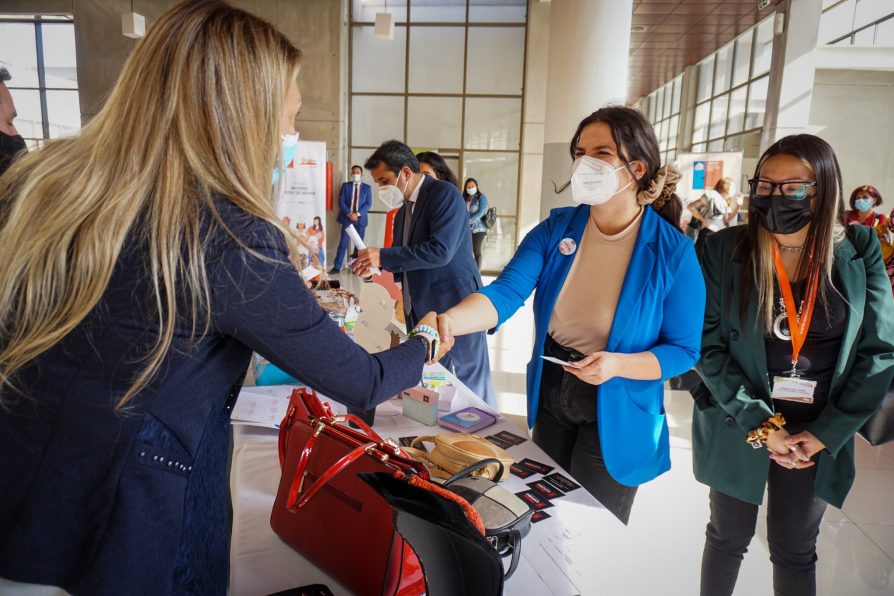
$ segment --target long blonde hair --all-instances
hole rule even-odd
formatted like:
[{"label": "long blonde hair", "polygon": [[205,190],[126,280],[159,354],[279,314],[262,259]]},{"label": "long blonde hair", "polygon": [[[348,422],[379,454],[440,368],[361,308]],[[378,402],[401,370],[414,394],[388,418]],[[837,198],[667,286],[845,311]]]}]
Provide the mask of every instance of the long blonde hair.
[{"label": "long blonde hair", "polygon": [[178,316],[177,296],[185,297],[194,337],[207,333],[210,296],[200,224],[209,212],[222,225],[212,195],[222,196],[249,214],[267,221],[285,235],[285,230],[273,211],[270,178],[279,145],[280,125],[286,94],[298,71],[302,54],[269,23],[217,0],[189,0],[166,11],[134,49],[100,113],[75,137],[51,142],[17,161],[0,180],[0,405],[8,406],[16,372],[58,343],[83,321],[103,296],[128,234],[147,248],[146,261],[154,293],[156,342],[145,358],[145,366],[118,404],[119,409],[153,378],[171,345]]}]

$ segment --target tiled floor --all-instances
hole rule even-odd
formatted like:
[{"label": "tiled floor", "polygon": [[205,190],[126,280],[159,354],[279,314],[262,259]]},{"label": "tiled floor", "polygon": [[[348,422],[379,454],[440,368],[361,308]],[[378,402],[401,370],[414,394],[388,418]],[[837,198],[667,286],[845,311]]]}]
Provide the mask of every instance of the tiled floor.
[{"label": "tiled floor", "polygon": [[[698,577],[708,511],[708,488],[695,481],[692,473],[690,432],[692,400],[688,392],[668,391],[666,401],[671,436],[672,470],[640,488],[628,528],[632,547],[641,555],[636,566],[649,572],[637,573],[619,556],[620,569],[630,568],[630,572],[619,574],[617,586],[617,594],[640,595],[662,594],[687,595],[698,593]],[[861,596],[894,595],[894,444],[874,448],[857,439],[857,479],[842,511],[829,507],[823,522],[818,547],[818,592],[820,596]],[[491,363],[501,411],[511,415],[525,415],[524,373],[530,354],[534,319],[529,304],[512,318],[497,335],[489,337]],[[743,561],[735,594],[745,596],[772,595],[772,570],[769,560],[763,511],[757,535]],[[618,551],[627,551],[622,544]]]},{"label": "tiled floor", "polygon": [[[692,474],[690,433],[692,400],[687,392],[667,391],[666,406],[671,435],[672,470],[640,488],[623,544],[615,544],[616,564],[606,566],[619,571],[607,580],[605,593],[632,596],[665,594],[674,596],[697,594],[700,562],[708,513],[708,488],[695,481]],[[857,439],[857,479],[843,510],[829,508],[823,521],[818,547],[818,592],[820,596],[865,596],[894,595],[894,443],[874,449]],[[524,428],[525,402],[525,367],[529,359],[533,332],[533,317],[530,302],[489,339],[491,365],[500,409]],[[769,561],[764,518],[761,514],[757,534],[743,562],[735,595],[740,596],[760,596],[772,594],[772,569]],[[354,286],[353,276],[342,274],[347,287]]]}]

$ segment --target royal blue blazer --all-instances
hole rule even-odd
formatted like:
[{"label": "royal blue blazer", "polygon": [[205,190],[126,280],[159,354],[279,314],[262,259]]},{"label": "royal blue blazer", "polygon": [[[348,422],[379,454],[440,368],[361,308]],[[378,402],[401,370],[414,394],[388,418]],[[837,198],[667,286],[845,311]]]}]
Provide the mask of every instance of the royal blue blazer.
[{"label": "royal blue blazer", "polygon": [[354,224],[365,228],[368,224],[368,212],[372,205],[372,190],[369,184],[361,182],[360,185],[358,205],[359,220],[353,223],[348,216],[352,211],[353,193],[353,181],[343,183],[340,190],[338,202],[340,210],[336,220],[343,226],[350,224]]},{"label": "royal blue blazer", "polygon": [[[599,398],[596,402],[601,448],[607,469],[613,478],[624,485],[635,486],[651,480],[670,468],[669,439],[664,406],[663,381],[689,370],[699,358],[705,303],[705,283],[691,241],[657,214],[651,207],[646,207],[622,288],[606,350],[619,353],[653,352],[661,365],[661,380],[647,381],[613,378],[599,386]],[[535,339],[532,358],[527,368],[528,425],[533,427],[538,411],[544,344],[552,312],[573,260],[573,255],[564,255],[557,249],[564,238],[571,238],[579,246],[590,215],[589,205],[556,209],[526,236],[512,259],[497,279],[479,292],[489,298],[498,312],[498,324],[492,333],[521,307],[534,290]]]}]

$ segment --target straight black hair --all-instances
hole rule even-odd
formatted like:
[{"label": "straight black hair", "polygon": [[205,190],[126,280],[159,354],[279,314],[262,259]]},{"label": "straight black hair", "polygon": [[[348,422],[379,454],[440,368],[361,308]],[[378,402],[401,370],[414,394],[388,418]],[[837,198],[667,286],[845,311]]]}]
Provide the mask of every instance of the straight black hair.
[{"label": "straight black hair", "polygon": [[418,162],[428,164],[436,174],[439,180],[443,180],[448,182],[454,186],[458,186],[456,177],[442,156],[436,152],[429,151],[423,152],[416,155]]},{"label": "straight black hair", "polygon": [[381,144],[365,162],[364,166],[367,170],[371,170],[383,163],[387,166],[389,170],[398,175],[400,171],[403,167],[407,167],[414,173],[419,173],[419,163],[409,146],[404,143],[397,140],[390,140]]},{"label": "straight black hair", "polygon": [[480,186],[475,178],[470,177],[465,180],[462,189],[462,193],[463,199],[468,202],[474,198],[467,194],[466,188],[470,182],[474,182],[478,192],[476,196],[480,196],[482,194],[481,191]]},{"label": "straight black hair", "polygon": [[[765,162],[774,156],[787,155],[799,158],[812,169],[816,182],[814,195],[810,197],[813,216],[798,267],[797,278],[809,279],[814,275],[819,275],[819,294],[825,305],[826,289],[831,282],[830,275],[834,244],[845,224],[841,172],[834,150],[825,140],[811,134],[798,134],[784,137],[776,142],[763,153],[755,169],[754,178],[758,178]],[[765,231],[754,214],[749,213],[746,237],[737,249],[738,258],[743,262],[740,292],[740,318],[744,321],[752,291],[756,289],[759,283],[755,273],[761,268],[761,232],[770,233]]]}]

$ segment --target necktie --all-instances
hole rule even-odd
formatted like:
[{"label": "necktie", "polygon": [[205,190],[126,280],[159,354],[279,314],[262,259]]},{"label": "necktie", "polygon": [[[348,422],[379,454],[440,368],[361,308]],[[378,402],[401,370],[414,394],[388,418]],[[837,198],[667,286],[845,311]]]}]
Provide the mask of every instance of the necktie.
[{"label": "necktie", "polygon": [[355,183],[354,186],[354,193],[352,207],[352,213],[358,213],[358,201],[359,185]]},{"label": "necktie", "polygon": [[[415,202],[405,202],[405,211],[403,224],[402,245],[409,246],[409,233]],[[404,271],[402,278],[402,295],[404,311],[407,316],[408,326],[409,324],[409,316],[412,306],[407,275]]]}]

